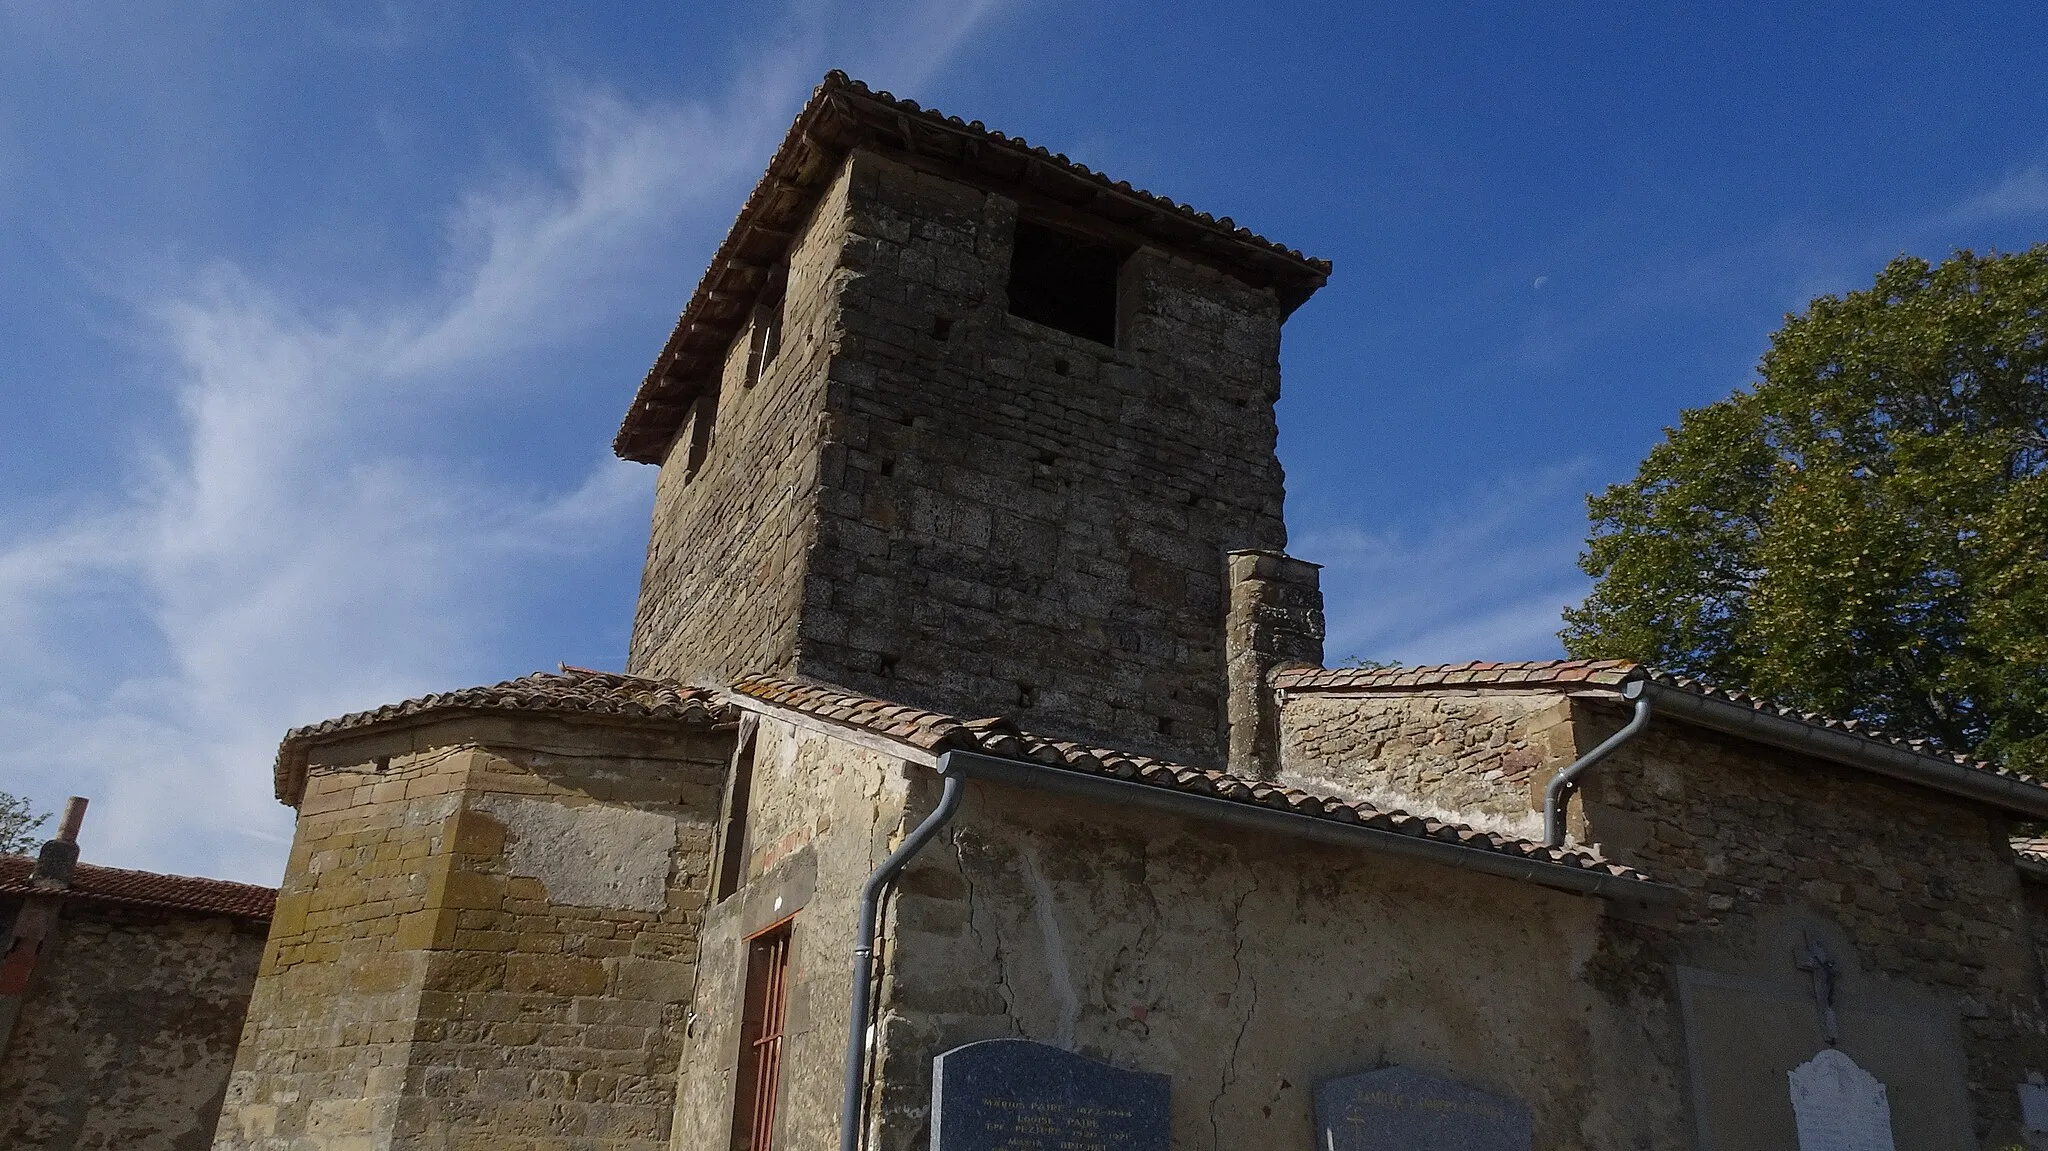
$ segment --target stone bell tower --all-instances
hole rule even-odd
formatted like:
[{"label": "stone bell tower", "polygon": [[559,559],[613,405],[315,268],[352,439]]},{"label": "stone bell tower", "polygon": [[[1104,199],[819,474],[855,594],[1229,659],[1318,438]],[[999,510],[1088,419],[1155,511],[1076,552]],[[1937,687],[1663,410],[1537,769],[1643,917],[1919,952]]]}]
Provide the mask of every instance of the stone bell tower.
[{"label": "stone bell tower", "polygon": [[982,127],[922,110],[832,73],[812,96],[739,216],[634,401],[614,446],[621,457],[662,467],[628,670],[713,684],[753,670],[810,676],[888,699],[971,715],[1008,714],[1041,731],[1215,763],[1226,749],[1228,552],[1284,548],[1283,477],[1275,449],[1281,323],[1324,282],[1330,266]]}]

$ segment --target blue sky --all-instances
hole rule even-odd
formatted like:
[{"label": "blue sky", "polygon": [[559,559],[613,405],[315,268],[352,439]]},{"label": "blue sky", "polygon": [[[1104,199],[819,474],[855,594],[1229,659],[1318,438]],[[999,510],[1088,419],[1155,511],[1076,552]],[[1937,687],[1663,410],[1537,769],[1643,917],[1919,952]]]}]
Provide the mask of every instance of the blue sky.
[{"label": "blue sky", "polygon": [[790,116],[828,67],[999,128],[1336,262],[1332,283],[1288,324],[1281,419],[1293,552],[1326,564],[1332,655],[1420,661],[1553,656],[1559,608],[1582,597],[1583,494],[1624,478],[1678,412],[1741,387],[1781,316],[1817,294],[1861,286],[1891,257],[2048,241],[2048,10],[2038,5],[1261,5],[885,0],[862,4],[26,3],[0,0],[0,482],[0,786],[55,808],[67,793],[89,794],[88,860],[274,882],[291,828],[267,781],[276,741],[289,726],[392,700],[569,663],[621,665],[644,542],[653,470],[612,460],[606,447],[625,404]]}]

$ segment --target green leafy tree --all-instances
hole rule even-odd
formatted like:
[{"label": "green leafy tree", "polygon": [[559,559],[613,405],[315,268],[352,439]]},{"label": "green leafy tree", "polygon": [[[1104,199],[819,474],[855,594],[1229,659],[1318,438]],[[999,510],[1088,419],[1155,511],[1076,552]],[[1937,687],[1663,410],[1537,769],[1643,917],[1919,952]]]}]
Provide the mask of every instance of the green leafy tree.
[{"label": "green leafy tree", "polygon": [[1572,655],[1643,660],[1810,710],[1867,721],[2048,776],[2048,244],[2015,254],[1959,252],[1938,266],[1900,256],[1864,291],[1818,298],[1775,333],[1752,388],[1683,415],[1629,481],[1588,498],[1592,532],[1580,564],[1598,583],[1583,607],[1567,610],[1561,638]]},{"label": "green leafy tree", "polygon": [[34,833],[50,818],[47,813],[35,814],[28,799],[0,791],[0,854],[31,854],[38,848],[40,841]]}]

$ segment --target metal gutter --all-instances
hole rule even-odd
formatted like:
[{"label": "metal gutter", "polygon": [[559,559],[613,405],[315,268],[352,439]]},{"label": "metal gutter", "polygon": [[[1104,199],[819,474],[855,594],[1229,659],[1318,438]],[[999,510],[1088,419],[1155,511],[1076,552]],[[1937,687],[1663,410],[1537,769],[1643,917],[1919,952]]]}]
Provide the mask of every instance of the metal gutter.
[{"label": "metal gutter", "polygon": [[1064,794],[1111,804],[1120,809],[1141,809],[1445,865],[1579,894],[1628,901],[1659,903],[1681,900],[1683,892],[1667,885],[1543,861],[1520,858],[1360,824],[1352,824],[1071,770],[965,752],[950,752],[943,758],[950,772],[993,784]]},{"label": "metal gutter", "polygon": [[934,809],[870,875],[862,888],[852,967],[852,992],[843,1083],[840,1140],[841,1151],[858,1151],[863,1133],[863,1103],[865,1092],[869,1019],[872,1008],[873,954],[880,901],[884,890],[919,851],[948,823],[959,806],[964,788],[964,776],[952,769],[950,763],[958,752],[942,754],[936,767],[945,780],[940,798]]},{"label": "metal gutter", "polygon": [[1546,847],[1562,847],[1565,841],[1564,810],[1570,792],[1575,788],[1578,777],[1646,729],[1652,716],[1652,705],[1643,692],[1644,681],[1634,680],[1623,685],[1622,696],[1635,702],[1634,715],[1625,726],[1553,777],[1546,786],[1544,809],[1544,830]]},{"label": "metal gutter", "polygon": [[1999,775],[1868,738],[1660,684],[1654,680],[1643,680],[1643,699],[1652,701],[1660,713],[1706,728],[1866,770],[2037,819],[2048,819],[2048,787]]}]

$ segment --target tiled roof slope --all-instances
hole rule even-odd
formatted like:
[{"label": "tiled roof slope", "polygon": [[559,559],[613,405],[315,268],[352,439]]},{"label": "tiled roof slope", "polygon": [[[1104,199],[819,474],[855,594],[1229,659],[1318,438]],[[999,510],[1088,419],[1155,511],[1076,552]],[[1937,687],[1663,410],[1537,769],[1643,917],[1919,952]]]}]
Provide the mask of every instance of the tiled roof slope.
[{"label": "tiled roof slope", "polygon": [[1633,662],[1616,660],[1557,660],[1513,662],[1473,662],[1415,667],[1365,668],[1287,668],[1274,673],[1273,684],[1288,691],[1348,690],[1397,690],[1445,686],[1529,687],[1579,686],[1615,686],[1640,675],[1642,668]]},{"label": "tiled roof slope", "polygon": [[1617,687],[1632,680],[1646,680],[1660,686],[1912,752],[2016,782],[2037,786],[2039,782],[1996,764],[1944,750],[1933,741],[1895,736],[1865,722],[1799,711],[1760,698],[1631,661],[1617,660],[1563,660],[1512,662],[1474,662],[1416,667],[1372,668],[1289,668],[1274,672],[1273,685],[1289,692],[1394,692],[1443,687],[1534,688]]},{"label": "tiled roof slope", "polygon": [[420,721],[464,713],[500,712],[553,713],[606,716],[634,722],[713,723],[726,718],[728,708],[717,693],[664,681],[566,666],[558,673],[539,672],[494,684],[428,695],[291,729],[279,748],[273,777],[278,800],[294,806],[303,790],[308,749],[326,737],[394,723]]},{"label": "tiled roof slope", "polygon": [[819,685],[758,676],[740,680],[733,690],[752,698],[901,741],[926,751],[962,750],[1136,782],[1344,823],[1359,824],[1468,848],[1647,882],[1649,877],[1635,869],[1604,861],[1584,851],[1551,848],[1533,842],[1350,801],[1133,754],[1047,738],[1023,730],[1005,718],[967,720],[856,695]]},{"label": "tiled roof slope", "polygon": [[[64,897],[109,904],[171,910],[263,921],[271,918],[276,896],[276,889],[222,880],[155,873],[78,863],[70,887],[63,890]],[[29,882],[36,860],[21,856],[0,856],[0,898],[36,893]]]},{"label": "tiled roof slope", "polygon": [[937,158],[991,184],[1014,187],[1108,219],[1161,242],[1207,258],[1249,282],[1273,287],[1284,310],[1290,312],[1325,282],[1332,266],[1242,229],[1228,217],[1217,218],[1105,176],[1047,149],[880,92],[837,71],[829,72],[802,109],[700,281],[663,350],[639,388],[613,445],[619,457],[657,464],[696,394],[713,378],[727,348],[744,323],[771,267],[780,260],[842,156],[857,146]]}]

